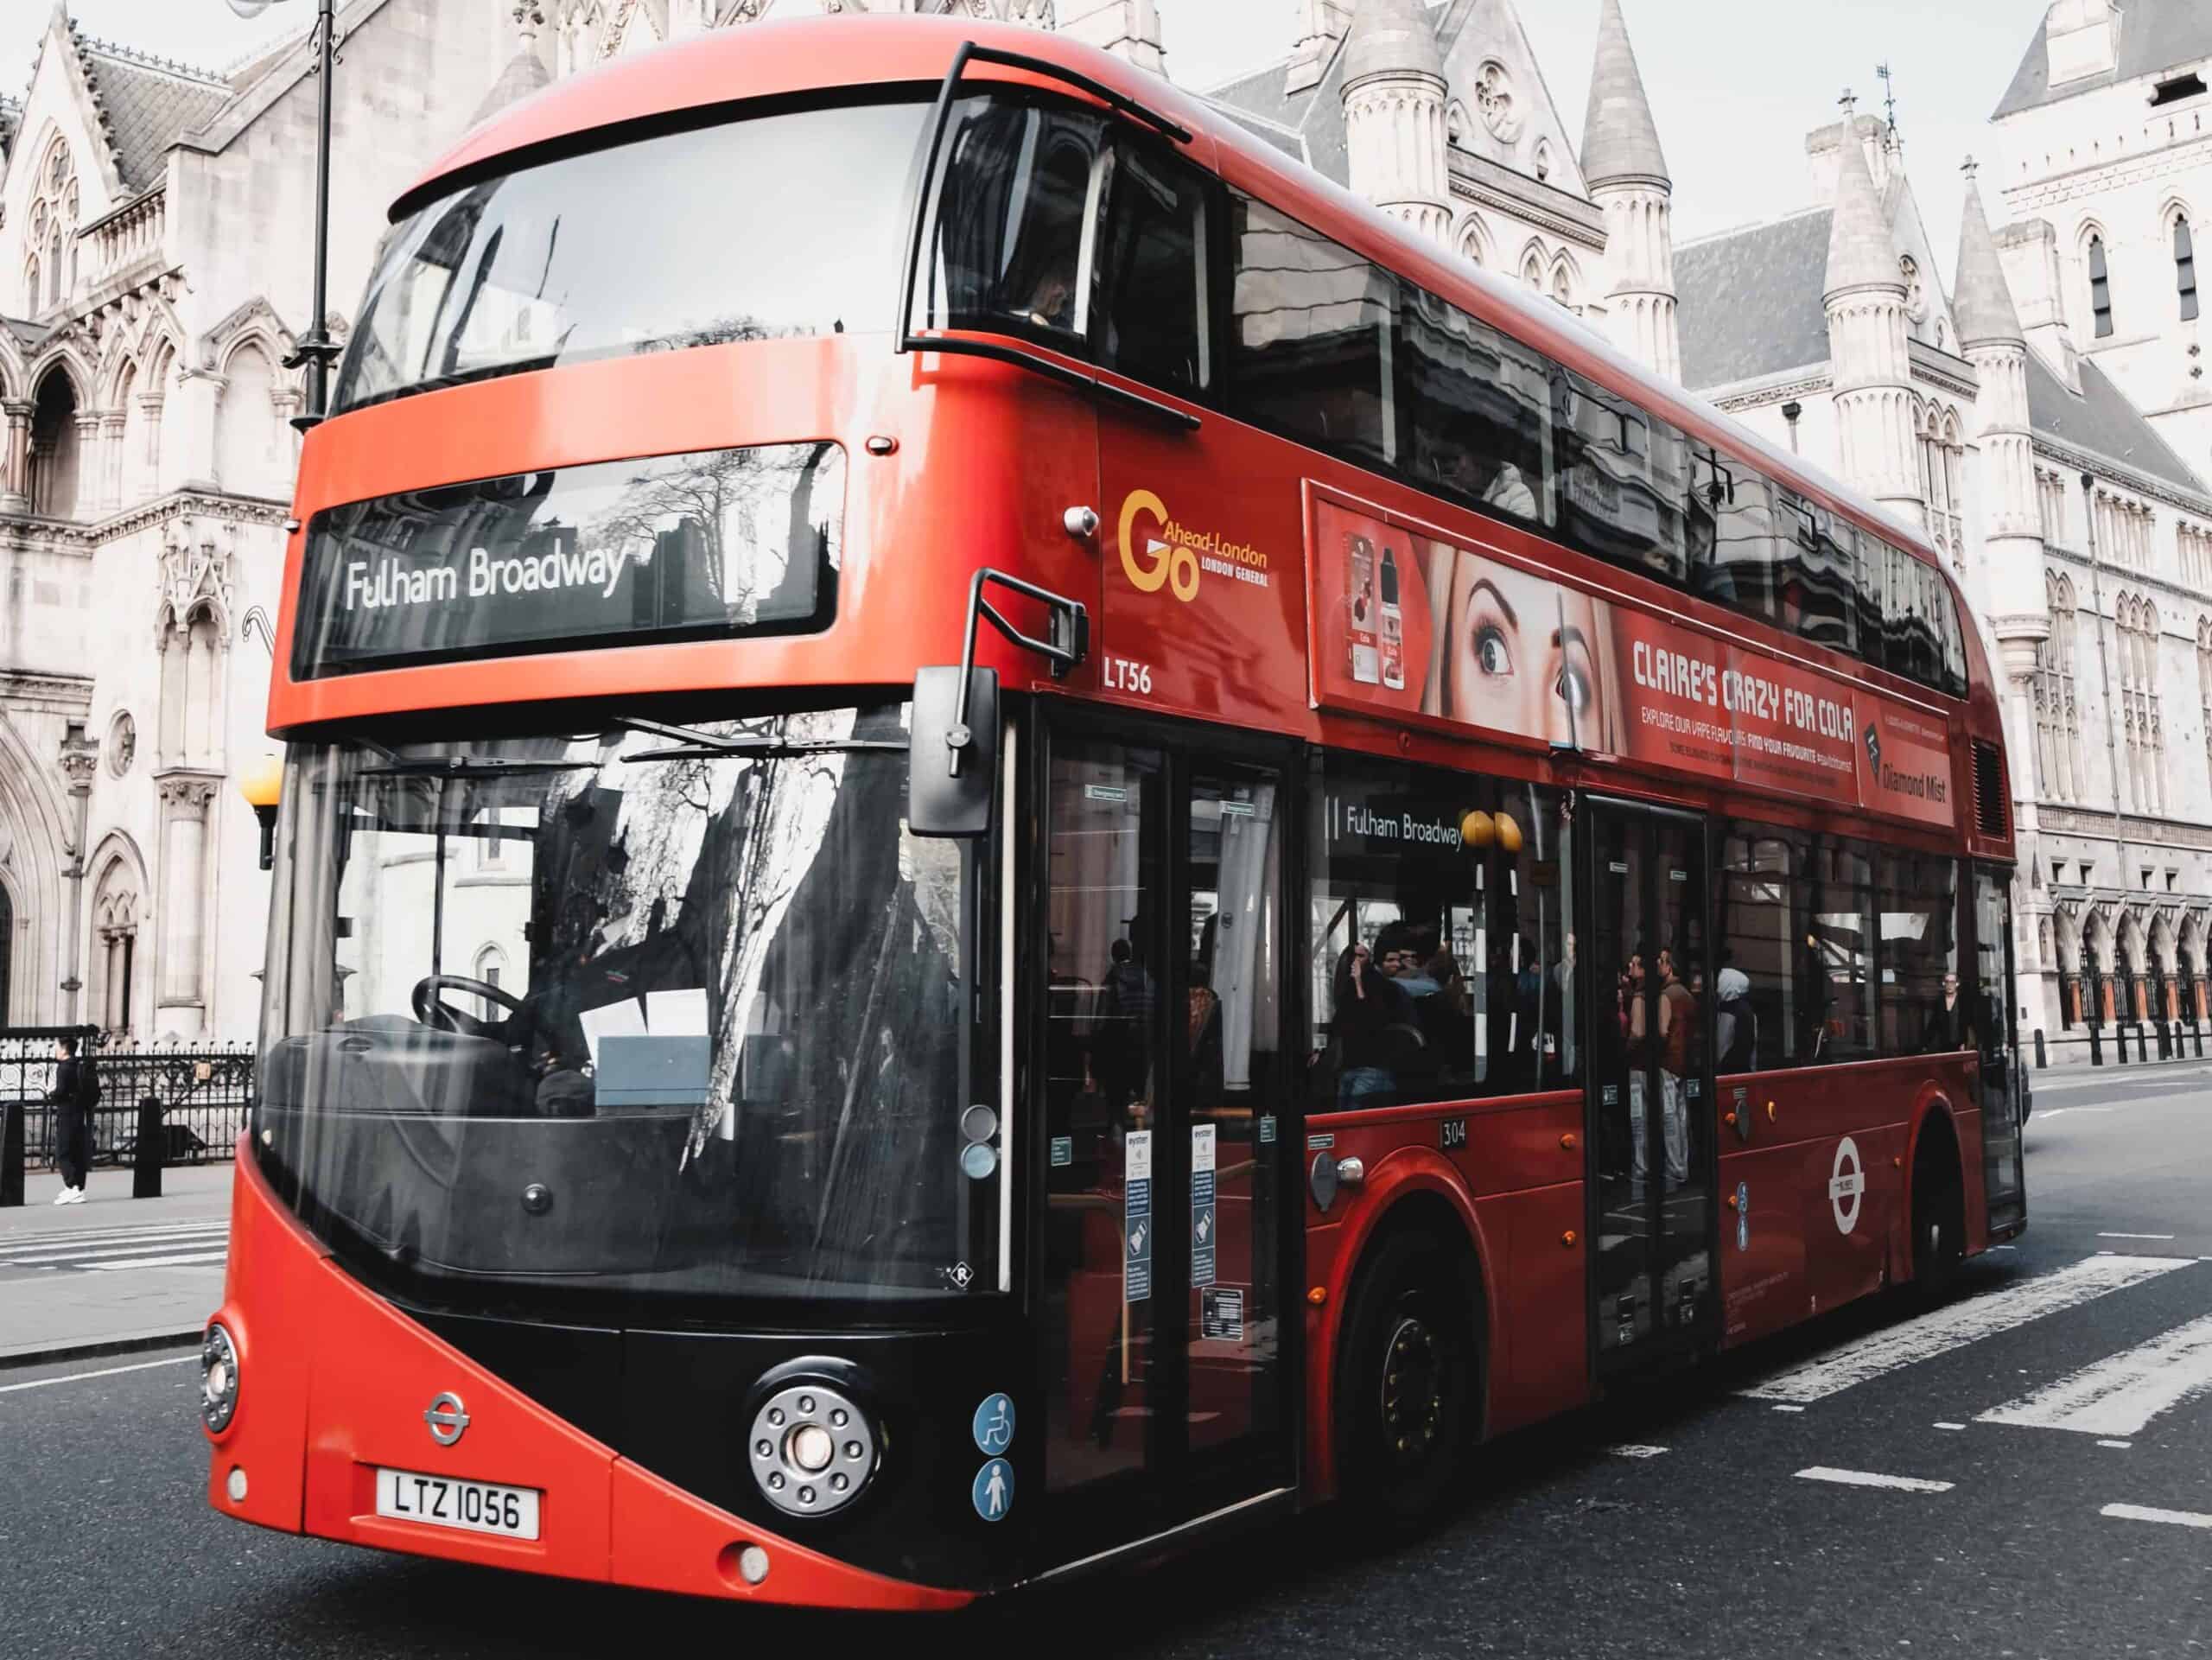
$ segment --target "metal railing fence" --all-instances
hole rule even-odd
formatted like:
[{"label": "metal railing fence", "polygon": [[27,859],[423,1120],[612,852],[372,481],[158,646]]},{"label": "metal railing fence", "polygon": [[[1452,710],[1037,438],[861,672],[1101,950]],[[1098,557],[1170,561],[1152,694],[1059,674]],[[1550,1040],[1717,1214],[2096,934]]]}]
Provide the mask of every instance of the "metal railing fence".
[{"label": "metal railing fence", "polygon": [[55,1040],[67,1033],[86,1040],[100,1085],[100,1103],[92,1116],[92,1156],[95,1166],[132,1163],[135,1160],[142,1103],[158,1102],[167,1143],[162,1162],[174,1165],[231,1159],[248,1117],[257,1057],[253,1045],[139,1044],[121,1037],[107,1041],[81,1028],[0,1027],[0,1104],[20,1101],[24,1113],[25,1165],[33,1169],[53,1168],[57,1106],[48,1098],[54,1086]]}]

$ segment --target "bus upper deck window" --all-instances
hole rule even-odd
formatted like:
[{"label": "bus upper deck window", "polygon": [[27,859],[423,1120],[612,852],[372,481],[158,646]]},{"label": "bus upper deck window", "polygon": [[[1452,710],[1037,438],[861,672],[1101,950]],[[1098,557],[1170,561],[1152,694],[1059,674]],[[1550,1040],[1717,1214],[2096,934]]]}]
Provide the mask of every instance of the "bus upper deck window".
[{"label": "bus upper deck window", "polygon": [[1090,293],[1084,264],[1086,226],[1093,222],[1111,169],[1101,118],[988,96],[965,99],[950,130],[938,199],[927,295],[914,321],[924,327],[1042,331],[1064,348],[1090,328]]}]

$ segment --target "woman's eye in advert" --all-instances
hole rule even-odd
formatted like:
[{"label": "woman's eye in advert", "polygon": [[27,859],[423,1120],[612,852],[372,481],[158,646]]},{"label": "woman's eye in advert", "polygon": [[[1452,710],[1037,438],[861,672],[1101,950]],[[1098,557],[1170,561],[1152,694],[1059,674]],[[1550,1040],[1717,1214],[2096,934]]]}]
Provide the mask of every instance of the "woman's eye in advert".
[{"label": "woman's eye in advert", "polygon": [[1563,664],[1559,671],[1554,688],[1556,696],[1577,714],[1586,712],[1590,706],[1591,690],[1587,677],[1583,671],[1570,664]]},{"label": "woman's eye in advert", "polygon": [[1503,632],[1492,625],[1483,625],[1478,628],[1474,639],[1474,655],[1481,672],[1486,676],[1510,675],[1514,671],[1510,652]]}]

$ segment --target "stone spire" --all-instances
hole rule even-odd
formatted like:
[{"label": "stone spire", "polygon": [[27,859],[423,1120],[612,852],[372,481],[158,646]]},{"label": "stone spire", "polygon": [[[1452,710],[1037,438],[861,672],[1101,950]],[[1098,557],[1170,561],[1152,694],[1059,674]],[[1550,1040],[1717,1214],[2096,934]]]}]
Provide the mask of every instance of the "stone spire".
[{"label": "stone spire", "polygon": [[[1974,404],[1981,540],[1980,597],[2000,667],[2012,685],[2004,706],[2013,755],[2036,755],[2033,689],[2038,650],[2051,629],[2044,580],[2044,550],[2032,452],[2024,337],[1975,181],[1976,165],[1970,157],[1962,168],[1967,181],[1955,296],[1955,311],[1962,353],[1974,366],[1979,388]],[[2024,833],[2035,828],[2035,785],[2031,766],[2015,762],[2016,830]]]},{"label": "stone spire", "polygon": [[1602,0],[1593,72],[1580,159],[1585,180],[1592,187],[1633,178],[1657,180],[1664,188],[1669,182],[1666,162],[1618,0]]},{"label": "stone spire", "polygon": [[1975,181],[1977,165],[1970,156],[1962,169],[1967,181],[1954,298],[1954,310],[1961,343],[1968,348],[1983,340],[2024,345],[2024,336]]},{"label": "stone spire", "polygon": [[1840,154],[1837,192],[1831,227],[1825,295],[1834,295],[1858,288],[1894,286],[1902,299],[1904,286],[1886,216],[1867,164],[1863,146],[1853,139],[1854,124],[1847,118]]},{"label": "stone spire", "polygon": [[1681,364],[1671,232],[1671,186],[1660,143],[1618,0],[1603,0],[1581,162],[1591,199],[1605,214],[1607,228],[1605,262],[1612,279],[1608,293],[1608,327],[1617,344],[1663,379],[1680,383]]},{"label": "stone spire", "polygon": [[1345,42],[1343,90],[1351,188],[1440,245],[1449,245],[1451,227],[1446,107],[1447,85],[1432,21],[1421,0],[1359,0]]},{"label": "stone spire", "polygon": [[517,50],[472,116],[469,125],[477,126],[502,110],[550,86],[552,79],[538,53],[536,35],[544,22],[543,0],[512,0],[511,10],[517,33]]},{"label": "stone spire", "polygon": [[1344,76],[1346,83],[1376,74],[1419,73],[1443,80],[1443,63],[1433,26],[1421,0],[1358,0],[1347,39]]},{"label": "stone spire", "polygon": [[1841,467],[1844,477],[1910,521],[1925,520],[1912,424],[1906,287],[1892,239],[1860,144],[1849,136],[1855,131],[1847,92],[1845,132],[1840,155],[1824,294]]}]

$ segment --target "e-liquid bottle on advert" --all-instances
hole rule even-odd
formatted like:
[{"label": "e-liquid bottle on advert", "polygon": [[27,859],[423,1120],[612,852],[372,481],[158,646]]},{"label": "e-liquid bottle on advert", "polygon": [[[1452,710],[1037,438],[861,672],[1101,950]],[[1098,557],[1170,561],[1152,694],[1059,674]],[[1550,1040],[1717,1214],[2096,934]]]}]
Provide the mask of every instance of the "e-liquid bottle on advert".
[{"label": "e-liquid bottle on advert", "polygon": [[1373,544],[1367,537],[1354,532],[1347,537],[1349,563],[1349,674],[1355,682],[1373,684],[1379,679],[1379,667],[1376,633],[1375,559]]},{"label": "e-liquid bottle on advert", "polygon": [[1392,690],[1402,690],[1405,683],[1402,618],[1399,598],[1399,575],[1392,550],[1386,546],[1382,552],[1380,579],[1381,684]]}]

